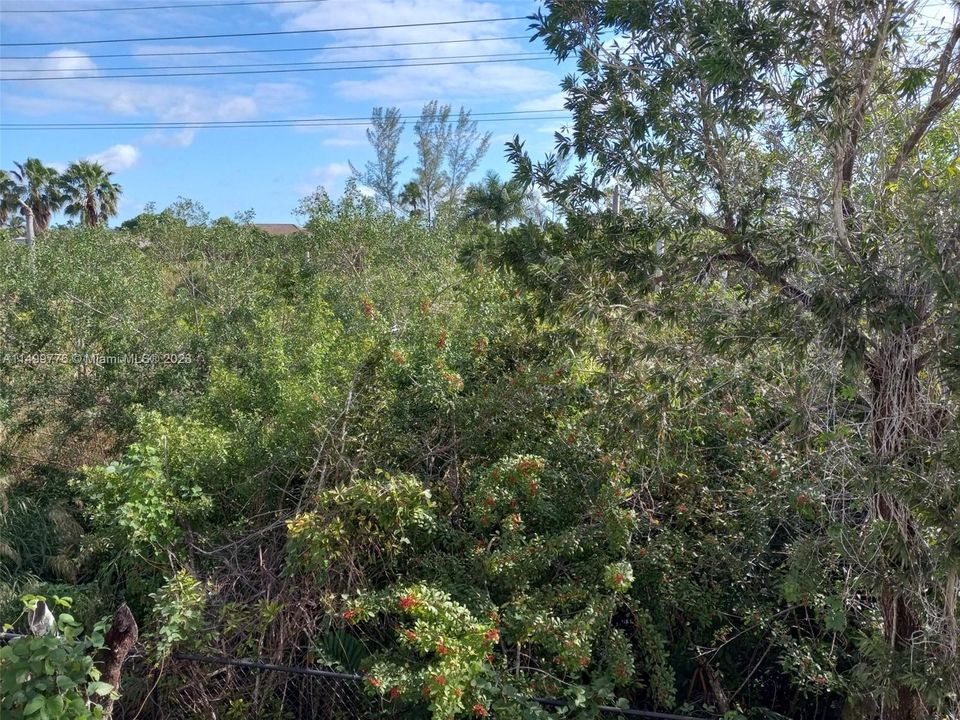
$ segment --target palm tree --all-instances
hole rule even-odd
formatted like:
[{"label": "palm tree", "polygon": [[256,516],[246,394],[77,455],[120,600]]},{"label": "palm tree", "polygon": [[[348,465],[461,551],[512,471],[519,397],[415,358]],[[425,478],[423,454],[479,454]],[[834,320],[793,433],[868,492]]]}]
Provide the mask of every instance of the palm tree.
[{"label": "palm tree", "polygon": [[10,214],[6,227],[13,232],[15,236],[21,236],[25,234],[27,230],[25,218],[22,214]]},{"label": "palm tree", "polygon": [[421,215],[421,204],[424,200],[423,193],[417,182],[413,181],[409,181],[404,185],[398,198],[400,206],[406,209],[411,217],[415,217]]},{"label": "palm tree", "polygon": [[10,173],[15,183],[15,195],[26,204],[33,213],[36,232],[42,232],[48,227],[54,213],[62,206],[64,201],[60,186],[60,176],[56,169],[46,166],[37,158],[28,158],[25,163],[15,163],[17,169]]},{"label": "palm tree", "polygon": [[494,224],[498,233],[511,221],[524,216],[524,195],[522,187],[513,180],[502,182],[496,172],[489,171],[481,182],[470,186],[465,194],[464,203],[467,217]]},{"label": "palm tree", "polygon": [[117,213],[117,204],[121,190],[121,186],[111,181],[112,173],[107,171],[98,163],[85,160],[81,160],[70,164],[62,178],[62,187],[67,203],[65,211],[68,216],[79,217],[84,225],[95,226],[106,221],[109,217]]},{"label": "palm tree", "polygon": [[10,173],[4,170],[0,170],[0,225],[5,224],[12,218],[17,217],[16,212],[19,208],[19,194],[17,185]]}]

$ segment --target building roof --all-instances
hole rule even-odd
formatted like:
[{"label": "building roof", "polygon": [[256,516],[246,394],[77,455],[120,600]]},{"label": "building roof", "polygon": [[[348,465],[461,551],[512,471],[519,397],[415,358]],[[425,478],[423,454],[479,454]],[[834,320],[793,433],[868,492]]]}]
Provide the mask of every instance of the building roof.
[{"label": "building roof", "polygon": [[295,234],[303,229],[296,224],[284,223],[255,223],[254,226],[260,230],[268,234],[285,236]]}]

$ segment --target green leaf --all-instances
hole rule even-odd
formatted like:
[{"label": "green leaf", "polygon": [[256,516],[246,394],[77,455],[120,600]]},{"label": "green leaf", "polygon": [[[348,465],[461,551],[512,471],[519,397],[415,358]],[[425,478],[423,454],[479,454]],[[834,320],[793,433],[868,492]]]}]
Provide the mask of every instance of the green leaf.
[{"label": "green leaf", "polygon": [[43,696],[39,695],[34,697],[29,701],[28,701],[23,710],[24,716],[27,716],[38,713],[45,704],[45,699]]},{"label": "green leaf", "polygon": [[87,687],[88,694],[93,694],[103,696],[107,696],[114,691],[113,686],[108,683],[97,681],[88,684]]},{"label": "green leaf", "polygon": [[76,687],[76,682],[71,678],[65,675],[58,675],[56,681],[58,689],[62,691],[66,691]]},{"label": "green leaf", "polygon": [[46,711],[50,716],[52,718],[59,718],[63,714],[65,707],[65,701],[63,697],[59,695],[57,695],[47,698],[45,707]]}]

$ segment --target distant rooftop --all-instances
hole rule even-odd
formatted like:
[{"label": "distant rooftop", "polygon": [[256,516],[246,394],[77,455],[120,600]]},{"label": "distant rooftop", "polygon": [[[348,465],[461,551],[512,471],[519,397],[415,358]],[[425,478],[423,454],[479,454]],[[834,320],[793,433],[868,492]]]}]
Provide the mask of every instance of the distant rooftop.
[{"label": "distant rooftop", "polygon": [[254,226],[267,234],[284,236],[294,234],[301,231],[301,227],[295,224],[285,223],[255,223]]}]

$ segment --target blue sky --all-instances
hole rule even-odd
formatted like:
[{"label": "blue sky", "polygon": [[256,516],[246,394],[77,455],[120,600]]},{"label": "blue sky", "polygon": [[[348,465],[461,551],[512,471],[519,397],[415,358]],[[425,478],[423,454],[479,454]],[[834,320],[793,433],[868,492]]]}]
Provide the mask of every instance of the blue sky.
[{"label": "blue sky", "polygon": [[[227,1],[221,0],[0,0],[0,66],[4,77],[57,76],[56,80],[0,82],[0,110],[3,124],[72,123],[174,123],[368,117],[373,106],[398,106],[405,115],[415,115],[431,98],[479,113],[555,110],[564,106],[558,85],[565,71],[552,60],[518,57],[504,61],[397,68],[404,58],[424,58],[418,62],[462,62],[457,56],[496,56],[543,51],[541,44],[527,42],[529,20],[258,37],[76,45],[79,40],[288,31],[525,16],[537,11],[537,3],[526,0],[316,0],[257,5],[81,13],[17,13],[13,10],[107,8]],[[164,208],[181,195],[198,201],[215,217],[253,209],[260,222],[289,222],[298,200],[320,185],[337,196],[349,174],[348,160],[360,167],[371,155],[363,124],[331,127],[271,127],[212,129],[157,128],[57,130],[0,129],[0,168],[32,156],[59,167],[79,158],[97,159],[113,172],[124,189],[118,222],[137,214],[148,201]],[[510,170],[503,160],[503,143],[517,132],[536,155],[548,151],[563,120],[550,119],[567,113],[545,113],[480,124],[494,134],[491,148],[476,175],[490,168],[507,175]],[[105,78],[110,74],[178,73],[203,71],[182,66],[258,64],[321,61],[373,62],[387,67],[316,72],[152,78]],[[410,156],[402,171],[406,181],[416,163],[410,122],[399,154]],[[190,53],[222,50],[328,48],[293,52],[211,55]],[[345,45],[382,45],[399,43],[429,44],[368,48],[330,48]],[[38,47],[19,47],[11,43],[57,43]],[[474,40],[524,35],[516,40]],[[14,56],[39,56],[43,59],[10,60]],[[99,54],[125,54],[129,57],[101,58]]]}]

